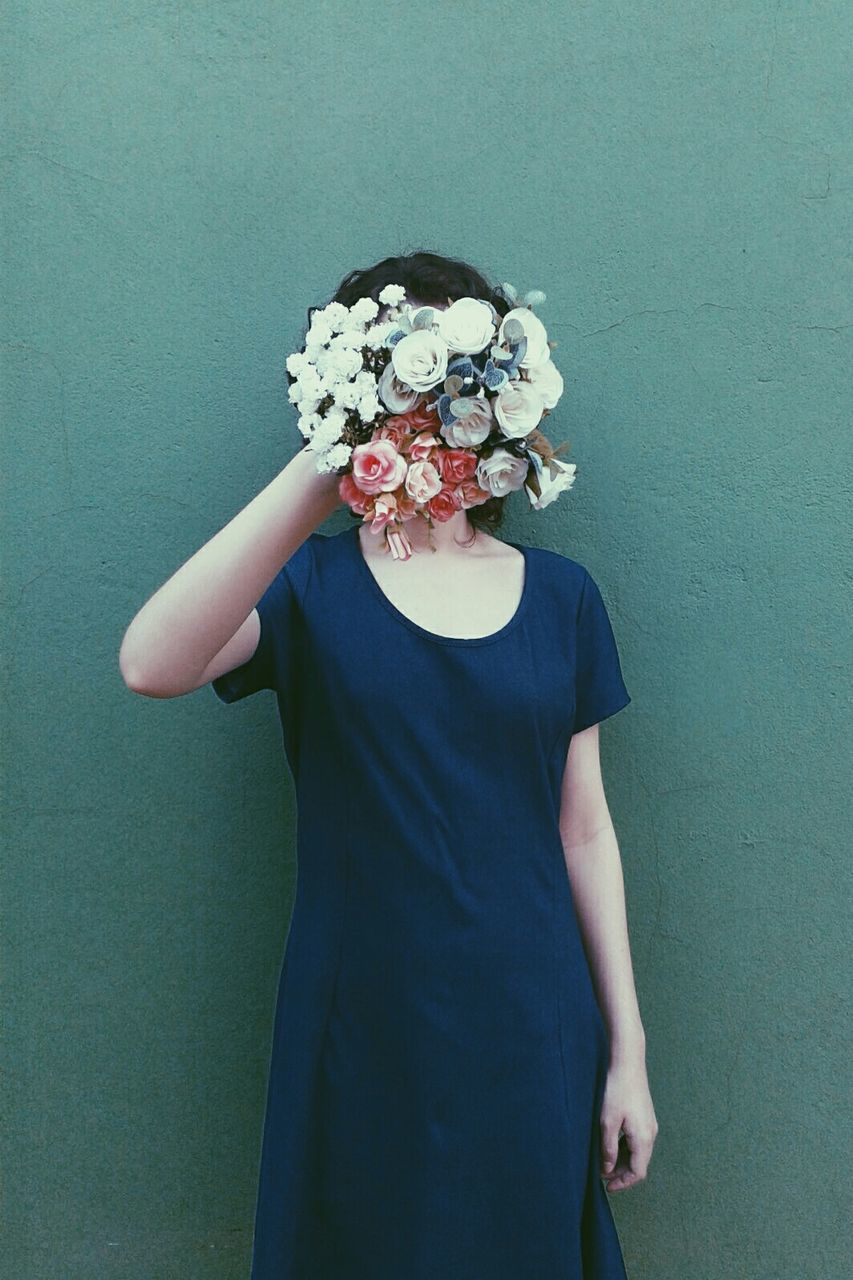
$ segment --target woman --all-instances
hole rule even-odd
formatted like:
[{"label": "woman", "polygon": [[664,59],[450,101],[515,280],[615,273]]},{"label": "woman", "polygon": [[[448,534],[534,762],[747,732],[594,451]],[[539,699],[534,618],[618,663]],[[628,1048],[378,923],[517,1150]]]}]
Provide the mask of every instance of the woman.
[{"label": "woman", "polygon": [[[298,805],[298,885],[281,974],[274,1031],[252,1259],[252,1280],[625,1280],[624,1262],[606,1194],[644,1179],[658,1129],[645,1069],[645,1039],[632,978],[620,858],[599,769],[598,724],[630,702],[602,594],[584,567],[559,553],[496,539],[504,497],[432,521],[408,520],[412,555],[395,560],[362,521],[331,535],[317,528],[340,503],[340,477],[319,472],[305,448],[260,493],[166,582],[132,621],[121,648],[121,671],[130,689],[152,697],[174,697],[208,683],[226,704],[263,689],[274,689]],[[499,301],[483,277],[463,262],[422,253],[389,260],[346,278],[333,299],[345,304],[402,283],[409,298],[439,308],[463,296]]]}]

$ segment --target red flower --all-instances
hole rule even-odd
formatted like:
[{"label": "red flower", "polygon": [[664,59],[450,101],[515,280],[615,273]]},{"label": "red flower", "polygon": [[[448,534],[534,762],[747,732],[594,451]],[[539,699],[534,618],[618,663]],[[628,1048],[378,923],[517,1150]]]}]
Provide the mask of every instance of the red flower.
[{"label": "red flower", "polygon": [[469,450],[453,448],[443,448],[438,451],[436,465],[443,479],[451,484],[457,484],[472,477],[477,467],[477,455]]},{"label": "red flower", "polygon": [[427,509],[434,520],[443,522],[451,518],[462,505],[455,489],[445,487],[427,503]]}]

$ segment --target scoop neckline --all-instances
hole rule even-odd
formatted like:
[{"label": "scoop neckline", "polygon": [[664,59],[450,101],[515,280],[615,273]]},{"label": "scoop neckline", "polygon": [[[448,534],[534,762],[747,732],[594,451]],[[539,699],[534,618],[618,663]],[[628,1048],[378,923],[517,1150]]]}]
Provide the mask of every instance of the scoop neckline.
[{"label": "scoop neckline", "polygon": [[524,576],[521,597],[513,615],[501,628],[484,636],[472,637],[455,637],[445,636],[425,628],[406,615],[387,597],[369,567],[361,547],[359,535],[360,524],[356,524],[346,531],[353,553],[375,596],[390,615],[414,633],[435,643],[452,646],[473,647],[497,642],[517,627],[526,612],[530,596],[532,559],[526,546],[507,539],[506,544],[514,547],[521,552],[524,562]]}]

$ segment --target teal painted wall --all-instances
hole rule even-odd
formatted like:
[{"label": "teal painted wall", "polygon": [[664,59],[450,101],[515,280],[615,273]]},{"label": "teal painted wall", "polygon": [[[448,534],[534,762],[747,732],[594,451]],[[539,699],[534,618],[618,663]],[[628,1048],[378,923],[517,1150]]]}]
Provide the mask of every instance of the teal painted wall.
[{"label": "teal painted wall", "polygon": [[849,838],[848,624],[842,567],[849,549],[850,196],[849,5],[796,0],[400,5],[369,3],[6,4],[4,377],[4,647],[6,1274],[18,1280],[228,1280],[246,1275],[275,984],[292,899],[294,811],[271,694],[227,710],[208,691],[167,703],[128,693],[116,665],[122,631],[147,597],[276,473],[299,443],[281,368],[306,314],[351,267],[422,245],[469,257],[497,279],[539,289],[567,391],[551,425],[579,467],[576,489],[538,517],[516,498],[506,536],[562,550],[591,568],[611,608],[633,706],[601,734],[606,781],[625,866],[634,960],[660,1132],[647,1183],[612,1198],[632,1280],[824,1280],[844,1274],[847,1170],[841,1156],[845,931],[841,908]]}]

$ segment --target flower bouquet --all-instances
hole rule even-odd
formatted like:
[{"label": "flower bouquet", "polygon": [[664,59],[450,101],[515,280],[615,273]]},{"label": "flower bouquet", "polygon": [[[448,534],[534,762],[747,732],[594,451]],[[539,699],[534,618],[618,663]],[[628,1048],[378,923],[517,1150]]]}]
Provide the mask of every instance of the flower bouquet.
[{"label": "flower bouquet", "polygon": [[[546,297],[532,290],[502,318],[491,303],[469,297],[451,301],[446,309],[403,303],[407,293],[401,285],[388,285],[376,300],[365,296],[349,308],[335,301],[313,313],[304,349],[288,356],[285,367],[294,380],[287,393],[299,412],[298,426],[316,460],[317,472],[338,472],[340,497],[377,532],[384,529],[386,546],[396,558],[409,558],[413,548],[403,525],[414,516],[443,522],[459,511],[524,488],[534,509],[541,510],[574,483],[576,467],[556,457],[567,445],[554,448],[538,427],[563,395],[563,381],[550,356],[553,344],[532,308]],[[518,302],[514,287],[502,284],[503,295],[512,305]],[[381,302],[386,314],[378,320]]]}]

